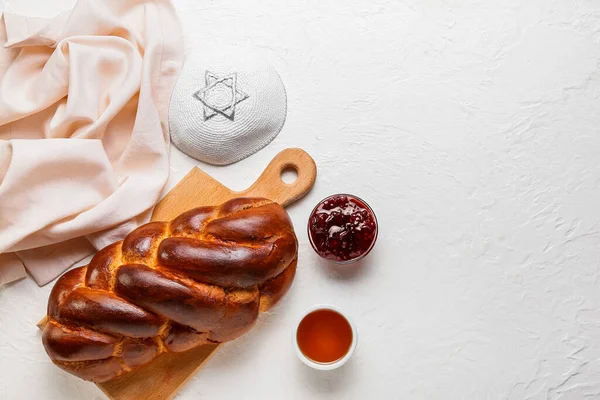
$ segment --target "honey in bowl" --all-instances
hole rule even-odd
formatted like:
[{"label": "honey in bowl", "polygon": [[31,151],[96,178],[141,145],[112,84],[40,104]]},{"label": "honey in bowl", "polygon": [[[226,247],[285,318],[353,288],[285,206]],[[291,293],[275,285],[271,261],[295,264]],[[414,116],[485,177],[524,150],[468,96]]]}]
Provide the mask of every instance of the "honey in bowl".
[{"label": "honey in bowl", "polygon": [[303,318],[298,327],[296,335],[298,347],[305,357],[317,363],[333,363],[343,358],[350,350],[353,340],[353,331],[351,325],[345,317],[336,311],[329,309],[319,309],[309,313]]}]

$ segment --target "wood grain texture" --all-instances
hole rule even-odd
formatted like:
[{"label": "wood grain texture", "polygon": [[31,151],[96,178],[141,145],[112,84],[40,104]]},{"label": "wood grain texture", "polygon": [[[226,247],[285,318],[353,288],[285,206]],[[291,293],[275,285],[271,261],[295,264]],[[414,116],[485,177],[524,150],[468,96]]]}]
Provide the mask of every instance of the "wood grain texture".
[{"label": "wood grain texture", "polygon": [[[215,205],[236,197],[264,197],[274,201],[285,207],[305,195],[312,187],[316,178],[316,165],[313,159],[302,149],[291,148],[282,151],[272,160],[254,184],[244,191],[236,192],[226,187],[198,168],[193,168],[156,206],[151,220],[169,220],[183,212],[196,207],[207,205]],[[287,184],[281,180],[281,173],[287,169],[295,169],[299,177],[293,184]]]},{"label": "wood grain texture", "polygon": [[[277,155],[254,184],[246,190],[239,192],[232,191],[198,168],[193,168],[156,206],[152,217],[152,221],[172,219],[183,212],[199,206],[216,205],[236,197],[265,197],[285,206],[297,200],[310,191],[316,178],[316,166],[314,160],[302,149],[286,149]],[[171,399],[177,392],[211,356],[220,345],[207,345],[182,353],[165,353],[146,366],[127,374],[116,380],[98,384],[99,388],[112,400],[158,400]],[[298,177],[294,183],[286,184],[281,179],[282,172],[290,168],[296,170]],[[43,327],[44,320],[37,325]]]},{"label": "wood grain texture", "polygon": [[219,344],[201,346],[183,353],[164,353],[144,367],[127,374],[116,380],[103,383],[97,385],[111,400],[163,400],[173,398],[178,391],[194,374],[198,369],[202,367],[220,346]]}]

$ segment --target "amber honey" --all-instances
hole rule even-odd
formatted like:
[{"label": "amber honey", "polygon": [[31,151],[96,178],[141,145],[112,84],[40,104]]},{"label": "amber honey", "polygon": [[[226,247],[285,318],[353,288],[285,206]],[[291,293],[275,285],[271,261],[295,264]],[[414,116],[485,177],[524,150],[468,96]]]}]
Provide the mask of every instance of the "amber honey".
[{"label": "amber honey", "polygon": [[306,357],[315,362],[322,363],[331,363],[339,360],[347,354],[352,344],[353,338],[353,332],[350,324],[344,316],[337,312],[329,309],[320,309],[307,314],[300,323],[297,330],[297,341],[299,349]]}]

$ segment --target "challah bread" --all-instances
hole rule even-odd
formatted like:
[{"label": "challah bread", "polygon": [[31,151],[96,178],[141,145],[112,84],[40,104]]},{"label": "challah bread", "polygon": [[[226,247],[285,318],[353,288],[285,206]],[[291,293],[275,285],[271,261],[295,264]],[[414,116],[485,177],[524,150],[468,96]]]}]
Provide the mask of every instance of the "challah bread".
[{"label": "challah bread", "polygon": [[170,222],[152,222],[137,228],[124,239],[99,251],[87,266],[74,269],[63,275],[56,283],[50,295],[48,307],[48,321],[43,331],[43,343],[47,353],[57,366],[83,379],[98,382],[111,380],[150,362],[162,352],[182,352],[203,344],[230,341],[247,332],[254,324],[260,312],[268,310],[286,293],[294,278],[297,258],[297,241],[290,218],[281,206],[266,199],[238,198],[215,207],[200,207],[184,213]]}]

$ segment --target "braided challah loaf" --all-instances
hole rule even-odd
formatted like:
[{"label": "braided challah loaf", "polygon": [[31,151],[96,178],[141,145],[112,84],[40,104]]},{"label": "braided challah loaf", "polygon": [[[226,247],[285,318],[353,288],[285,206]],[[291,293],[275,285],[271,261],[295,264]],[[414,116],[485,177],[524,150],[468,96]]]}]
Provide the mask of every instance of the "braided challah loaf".
[{"label": "braided challah loaf", "polygon": [[150,362],[162,352],[182,352],[203,344],[230,341],[247,332],[254,324],[260,311],[268,310],[287,292],[295,274],[297,255],[297,241],[290,218],[280,205],[264,199],[237,198],[216,207],[202,207],[186,212],[169,222],[151,222],[136,229],[123,240],[104,248],[94,256],[89,265],[71,270],[58,280],[49,296],[48,321],[43,331],[43,344],[52,361],[61,368],[83,379],[98,382],[110,380]]}]

